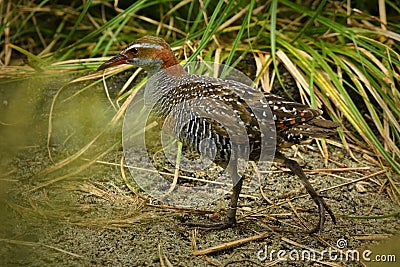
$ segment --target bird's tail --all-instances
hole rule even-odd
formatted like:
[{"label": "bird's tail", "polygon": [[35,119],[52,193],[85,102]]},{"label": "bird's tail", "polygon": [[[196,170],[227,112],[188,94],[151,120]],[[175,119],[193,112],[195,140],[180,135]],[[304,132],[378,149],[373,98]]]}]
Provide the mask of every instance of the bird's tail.
[{"label": "bird's tail", "polygon": [[296,144],[315,138],[326,138],[334,136],[337,133],[336,128],[340,126],[340,124],[336,122],[328,120],[322,119],[313,119],[305,123],[297,125],[291,128],[285,130],[285,132],[281,135],[284,141],[294,144]]}]

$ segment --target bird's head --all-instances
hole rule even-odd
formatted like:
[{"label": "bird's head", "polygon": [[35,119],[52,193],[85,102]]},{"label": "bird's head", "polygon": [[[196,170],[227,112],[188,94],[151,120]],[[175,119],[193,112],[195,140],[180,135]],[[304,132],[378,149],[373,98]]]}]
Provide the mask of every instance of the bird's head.
[{"label": "bird's head", "polygon": [[173,53],[168,43],[161,38],[152,36],[145,36],[130,44],[120,53],[101,65],[97,70],[103,70],[110,67],[119,65],[124,64],[130,64],[144,69],[151,75],[157,72],[162,69],[166,69],[175,65],[179,64],[178,60]]}]

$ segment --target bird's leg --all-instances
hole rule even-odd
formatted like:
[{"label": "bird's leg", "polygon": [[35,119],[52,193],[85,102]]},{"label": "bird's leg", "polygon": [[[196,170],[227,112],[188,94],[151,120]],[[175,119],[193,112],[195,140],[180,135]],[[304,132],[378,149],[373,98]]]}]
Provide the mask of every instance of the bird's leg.
[{"label": "bird's leg", "polygon": [[336,223],[336,219],[333,213],[327,204],[324,200],[315,190],[308,180],[307,176],[304,173],[302,169],[298,163],[294,160],[288,159],[282,153],[277,152],[275,156],[275,160],[284,164],[288,168],[296,175],[299,177],[302,183],[314,201],[317,205],[319,210],[319,222],[314,228],[309,231],[310,234],[318,232],[322,230],[324,225],[325,219],[325,210],[327,211],[331,218],[334,223]]},{"label": "bird's leg", "polygon": [[227,219],[226,221],[229,225],[234,226],[236,223],[236,217],[237,205],[239,197],[240,192],[241,192],[243,181],[243,179],[239,177],[239,179],[233,187],[232,192],[232,194],[230,202],[228,206],[227,215],[226,213]]},{"label": "bird's leg", "polygon": [[238,199],[242,188],[243,180],[238,174],[237,169],[237,165],[232,163],[232,166],[228,166],[226,170],[232,179],[233,185],[232,193],[230,202],[228,206],[228,209],[226,213],[226,220],[222,222],[214,223],[206,223],[188,222],[184,224],[188,226],[209,229],[224,229],[232,227],[236,225],[236,215]]}]

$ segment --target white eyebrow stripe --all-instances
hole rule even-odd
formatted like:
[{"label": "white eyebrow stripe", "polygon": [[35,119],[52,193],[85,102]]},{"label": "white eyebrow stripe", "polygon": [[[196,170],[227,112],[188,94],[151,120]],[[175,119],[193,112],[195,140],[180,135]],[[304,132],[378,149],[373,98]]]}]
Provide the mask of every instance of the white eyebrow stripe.
[{"label": "white eyebrow stripe", "polygon": [[125,51],[129,50],[133,48],[152,48],[160,50],[161,50],[164,48],[160,45],[148,43],[136,43],[138,44],[133,44],[129,46],[125,49]]}]

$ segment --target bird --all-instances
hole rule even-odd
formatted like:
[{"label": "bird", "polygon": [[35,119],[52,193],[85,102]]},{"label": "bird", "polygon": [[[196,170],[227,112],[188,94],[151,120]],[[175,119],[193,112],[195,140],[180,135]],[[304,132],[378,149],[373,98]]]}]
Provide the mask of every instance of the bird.
[{"label": "bird", "polygon": [[[336,224],[336,217],[323,198],[315,190],[304,173],[297,161],[287,158],[282,152],[283,148],[298,144],[317,138],[330,137],[334,135],[339,124],[333,121],[321,118],[322,111],[284,98],[277,95],[261,91],[237,81],[230,81],[202,75],[188,74],[180,64],[170,46],[163,38],[152,36],[144,36],[129,44],[119,53],[98,67],[97,71],[123,64],[127,64],[143,68],[150,78],[157,78],[150,94],[154,100],[154,114],[159,124],[163,125],[168,118],[171,132],[178,141],[182,142],[184,149],[207,154],[218,165],[225,169],[232,179],[233,187],[230,201],[226,214],[226,219],[216,223],[209,223],[187,222],[186,225],[214,229],[225,229],[237,225],[236,216],[239,196],[243,183],[243,179],[238,172],[237,162],[242,154],[250,155],[248,160],[262,160],[262,149],[273,154],[273,160],[286,166],[298,177],[318,208],[319,214],[319,221],[306,231],[311,234],[322,231],[326,220],[325,213],[328,213],[332,221]],[[243,138],[239,134],[235,135],[237,126],[243,126],[248,137],[246,145],[242,143]],[[190,101],[202,101],[208,100],[207,105],[199,105],[196,110],[188,108]],[[200,145],[200,141],[207,138],[213,141],[215,145],[209,148]],[[217,120],[227,122],[234,130],[225,130]],[[196,116],[199,113],[205,113],[219,120]],[[265,133],[275,138],[275,143],[263,138]],[[187,120],[184,125],[181,120]]]}]

